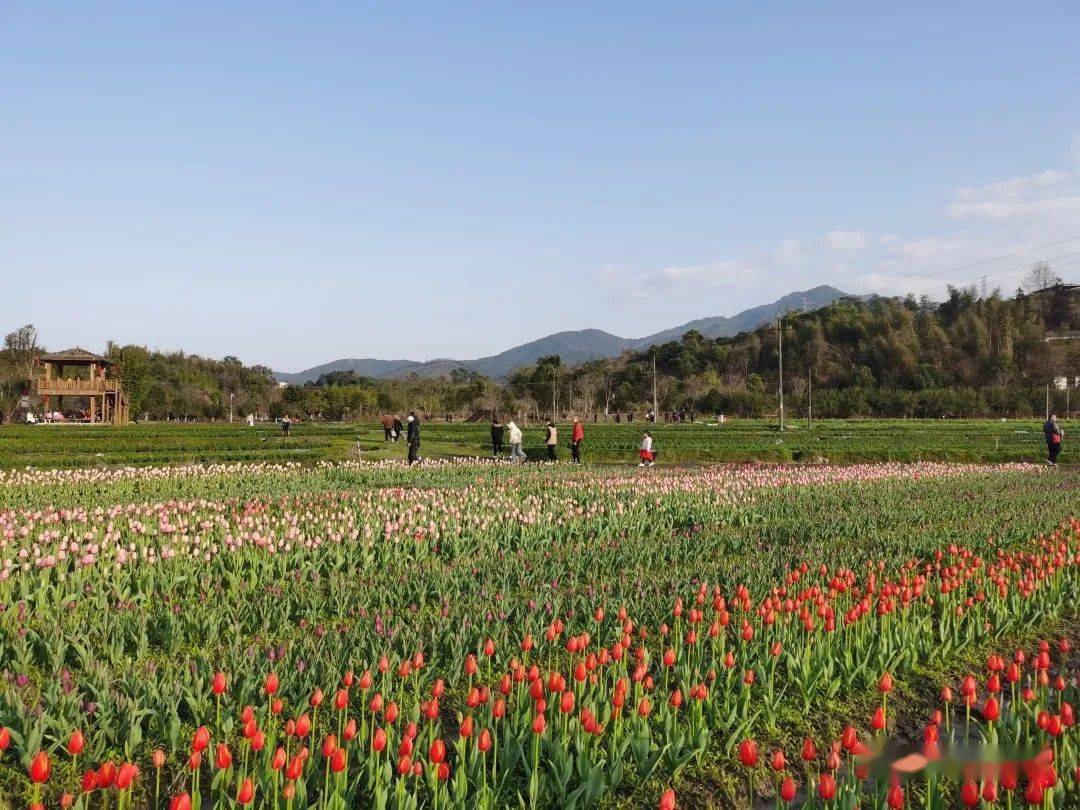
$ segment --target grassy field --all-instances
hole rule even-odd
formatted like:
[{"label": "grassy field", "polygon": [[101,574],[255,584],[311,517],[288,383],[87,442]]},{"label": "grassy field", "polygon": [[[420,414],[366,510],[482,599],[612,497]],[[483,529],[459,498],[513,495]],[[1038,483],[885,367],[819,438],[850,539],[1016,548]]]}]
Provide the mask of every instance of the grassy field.
[{"label": "grassy field", "polygon": [[[724,425],[708,424],[655,425],[651,428],[662,464],[758,460],[767,462],[829,460],[837,463],[869,460],[1038,461],[1046,454],[1039,421],[947,420],[821,420],[808,427],[804,421],[793,422],[782,435],[772,420],[734,420]],[[373,423],[309,423],[294,425],[292,437],[284,438],[275,424],[249,427],[219,423],[148,423],[121,427],[79,426],[0,426],[0,468],[109,466],[228,461],[315,461],[320,460],[404,458],[405,442],[385,443],[381,427]],[[430,458],[490,455],[488,424],[430,422],[423,425],[421,455]],[[583,458],[592,463],[632,463],[644,423],[629,424],[587,424]],[[526,427],[526,451],[531,459],[544,457],[542,426]],[[569,459],[569,425],[560,425],[560,458]],[[1071,462],[1070,424],[1064,423],[1067,435],[1061,462]]]}]

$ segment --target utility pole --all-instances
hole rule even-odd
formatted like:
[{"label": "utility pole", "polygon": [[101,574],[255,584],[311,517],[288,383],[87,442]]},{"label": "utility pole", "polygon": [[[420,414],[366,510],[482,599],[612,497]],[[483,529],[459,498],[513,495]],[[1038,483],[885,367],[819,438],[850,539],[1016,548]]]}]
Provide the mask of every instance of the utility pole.
[{"label": "utility pole", "polygon": [[557,402],[556,398],[557,390],[557,368],[559,367],[553,365],[552,370],[552,416],[552,422],[556,423],[556,416]]},{"label": "utility pole", "polygon": [[230,391],[229,398],[229,421],[231,424],[234,420],[234,393]]},{"label": "utility pole", "polygon": [[782,433],[785,429],[784,410],[783,362],[782,331],[782,316],[778,316],[777,320],[778,334],[779,375],[779,400],[780,430]]},{"label": "utility pole", "polygon": [[657,378],[656,363],[656,354],[654,350],[652,357],[652,395],[653,401],[652,420],[654,424],[658,416]]},{"label": "utility pole", "polygon": [[812,428],[813,423],[812,422],[813,417],[812,410],[812,369],[808,369],[808,427]]}]

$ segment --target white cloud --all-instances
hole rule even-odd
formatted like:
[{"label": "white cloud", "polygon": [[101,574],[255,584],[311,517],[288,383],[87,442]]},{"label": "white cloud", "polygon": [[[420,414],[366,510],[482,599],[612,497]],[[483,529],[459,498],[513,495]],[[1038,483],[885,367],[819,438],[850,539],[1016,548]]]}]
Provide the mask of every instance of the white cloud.
[{"label": "white cloud", "polygon": [[[617,296],[650,300],[659,294],[701,314],[714,314],[773,299],[794,290],[829,284],[852,293],[879,292],[886,295],[923,294],[941,298],[947,285],[960,286],[985,281],[990,288],[1012,289],[1034,261],[1049,260],[1069,280],[1080,278],[1080,266],[1064,266],[1071,251],[1080,251],[1080,239],[1052,245],[1080,234],[1080,168],[1054,169],[956,189],[942,207],[940,225],[925,234],[911,234],[855,228],[838,228],[807,240],[785,239],[775,245],[694,264],[680,264],[619,274]],[[1080,135],[1072,155],[1080,162]],[[1034,251],[1032,246],[1049,245]]]},{"label": "white cloud", "polygon": [[857,230],[833,230],[826,234],[823,239],[826,249],[832,252],[845,253],[852,253],[861,251],[871,243],[871,236],[867,233]]},{"label": "white cloud", "polygon": [[1006,180],[977,187],[959,188],[945,211],[949,217],[961,220],[985,220],[997,223],[1005,223],[1048,218],[1056,222],[1075,221],[1080,217],[1080,170],[1049,170],[1034,175],[1013,177]]}]

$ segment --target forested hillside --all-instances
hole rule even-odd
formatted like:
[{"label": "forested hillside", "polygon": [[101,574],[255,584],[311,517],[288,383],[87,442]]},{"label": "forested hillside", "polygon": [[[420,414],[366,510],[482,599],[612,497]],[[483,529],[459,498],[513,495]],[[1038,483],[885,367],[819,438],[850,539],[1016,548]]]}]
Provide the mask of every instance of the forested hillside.
[{"label": "forested hillside", "polygon": [[[276,416],[286,412],[302,418],[359,419],[414,409],[438,417],[519,413],[540,419],[553,411],[593,416],[652,409],[654,358],[660,413],[678,411],[760,417],[778,413],[779,334],[775,324],[730,337],[708,338],[695,330],[662,345],[570,367],[556,354],[514,370],[503,385],[464,367],[435,378],[410,375],[400,379],[374,379],[339,370],[302,385],[279,386],[266,366],[247,366],[235,357],[213,360],[180,352],[160,353],[139,346],[110,344],[107,353],[119,365],[135,417],[157,419],[222,419],[230,413]],[[786,412],[789,417],[805,416],[812,402],[814,413],[823,417],[896,416],[1026,416],[1043,413],[1047,385],[1066,377],[1071,385],[1080,374],[1080,288],[1058,284],[1041,291],[1011,298],[952,288],[942,304],[911,298],[844,299],[811,311],[786,313],[783,324]],[[24,387],[32,354],[42,351],[30,326],[9,335],[0,356],[0,403],[9,417]],[[1057,391],[1055,406],[1064,409],[1065,391]]]},{"label": "forested hillside", "polygon": [[[998,294],[982,296],[972,290],[951,289],[944,303],[880,298],[868,302],[846,299],[810,312],[790,314],[782,320],[786,401],[789,415],[806,412],[812,388],[814,412],[824,416],[925,416],[1024,415],[1043,412],[1046,385],[1056,378],[1080,376],[1080,341],[1072,330],[1080,326],[1080,295],[1075,287],[1059,285],[1034,294],[1005,299]],[[617,367],[578,372],[601,376],[610,408],[644,407],[652,398],[652,359],[656,358],[661,409],[680,408],[756,416],[778,410],[779,332],[774,324],[729,339],[709,340],[691,332],[682,339],[622,358]]]}]

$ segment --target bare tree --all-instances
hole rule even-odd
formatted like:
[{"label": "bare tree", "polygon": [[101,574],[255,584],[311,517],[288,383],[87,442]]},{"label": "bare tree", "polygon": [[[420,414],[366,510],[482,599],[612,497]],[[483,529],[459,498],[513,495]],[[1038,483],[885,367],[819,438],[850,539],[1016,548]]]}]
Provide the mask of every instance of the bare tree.
[{"label": "bare tree", "polygon": [[26,389],[33,372],[34,359],[39,350],[36,328],[31,325],[26,325],[5,336],[3,348],[0,352],[0,414],[4,421],[9,421],[18,407],[21,396]]},{"label": "bare tree", "polygon": [[1022,288],[1027,294],[1063,283],[1061,277],[1054,272],[1047,261],[1035,262],[1022,279]]}]

